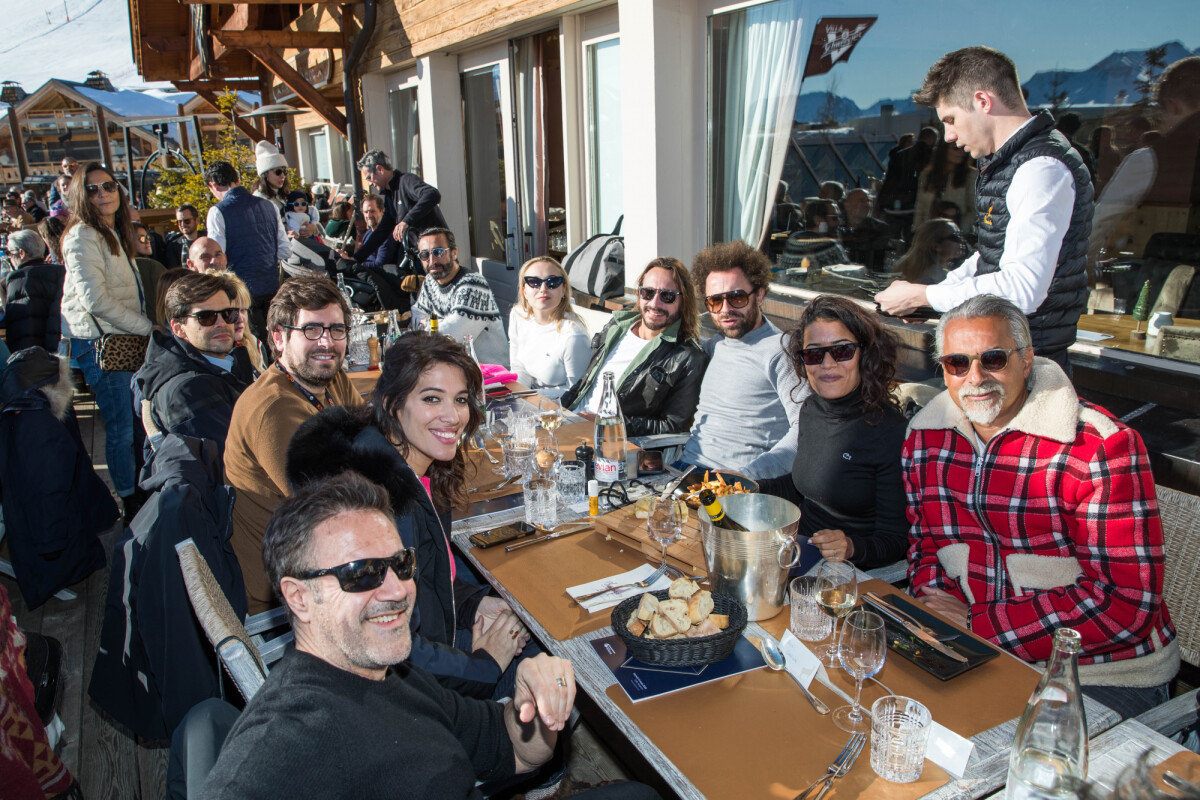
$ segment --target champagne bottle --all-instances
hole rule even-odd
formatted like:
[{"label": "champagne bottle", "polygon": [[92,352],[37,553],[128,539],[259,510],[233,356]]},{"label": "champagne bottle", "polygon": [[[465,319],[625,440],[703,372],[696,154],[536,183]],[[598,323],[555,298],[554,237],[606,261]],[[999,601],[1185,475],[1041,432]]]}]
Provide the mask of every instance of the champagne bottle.
[{"label": "champagne bottle", "polygon": [[1018,723],[1011,753],[1005,800],[1051,800],[1073,798],[1087,776],[1088,736],[1077,665],[1081,644],[1079,632],[1069,628],[1060,628],[1055,633],[1052,652],[1044,673]]},{"label": "champagne bottle", "polygon": [[699,493],[698,498],[702,506],[712,522],[715,526],[738,531],[749,531],[745,526],[730,518],[725,512],[714,491],[710,489],[704,489]]},{"label": "champagne bottle", "polygon": [[430,318],[429,325],[429,329],[430,333],[438,333],[439,329],[439,325],[438,318],[436,313],[431,313]]},{"label": "champagne bottle", "polygon": [[627,440],[625,422],[618,400],[614,372],[608,371],[603,374],[603,385],[594,428],[595,454],[595,478],[601,483],[610,484],[623,478]]}]

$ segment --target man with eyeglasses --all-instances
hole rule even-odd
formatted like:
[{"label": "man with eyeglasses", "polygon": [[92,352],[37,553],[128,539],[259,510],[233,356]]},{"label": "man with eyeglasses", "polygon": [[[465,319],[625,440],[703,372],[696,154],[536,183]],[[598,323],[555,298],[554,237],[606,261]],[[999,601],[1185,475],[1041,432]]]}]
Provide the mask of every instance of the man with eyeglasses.
[{"label": "man with eyeglasses", "polygon": [[393,168],[387,155],[382,150],[374,149],[369,151],[357,162],[357,166],[362,172],[363,182],[367,183],[386,198],[391,215],[396,224],[392,233],[395,240],[411,248],[418,245],[419,234],[430,228],[448,228],[439,206],[441,196],[439,190],[412,173],[406,173]]},{"label": "man with eyeglasses", "polygon": [[175,215],[178,230],[169,232],[165,238],[167,246],[165,266],[171,268],[186,266],[189,250],[194,242],[200,237],[199,228],[200,221],[197,208],[190,203],[183,203],[177,209]]},{"label": "man with eyeglasses", "polygon": [[618,399],[626,421],[627,435],[634,436],[687,432],[692,424],[707,359],[700,345],[695,296],[685,266],[676,258],[660,257],[651,261],[637,279],[638,308],[613,313],[611,321],[593,338],[591,358],[583,377],[560,398],[563,406],[593,420],[601,399],[604,372],[615,373]]},{"label": "man with eyeglasses", "polygon": [[418,241],[418,257],[427,274],[413,305],[414,316],[427,319],[435,314],[439,321],[439,332],[460,340],[467,335],[471,335],[477,353],[482,362],[507,366],[509,362],[509,348],[503,319],[491,287],[482,275],[468,271],[457,263],[457,251],[453,232],[446,228],[433,228],[422,231]]},{"label": "man with eyeglasses", "polygon": [[[521,661],[512,698],[504,704],[466,698],[442,687],[431,675],[408,661],[415,590],[415,552],[404,547],[394,523],[388,491],[353,472],[306,485],[280,504],[266,532],[264,558],[272,586],[288,611],[296,638],[229,730],[219,758],[195,796],[211,800],[289,796],[465,799],[497,790],[548,762],[573,708],[576,690],[571,662],[543,654]],[[575,795],[592,800],[645,800],[658,795],[641,785],[626,782]]]},{"label": "man with eyeglasses", "polygon": [[1043,662],[1049,657],[1056,628],[1075,628],[1084,640],[1078,673],[1085,693],[1128,718],[1166,701],[1168,684],[1180,665],[1175,633],[1163,599],[1163,538],[1150,462],[1141,436],[1103,409],[1081,400],[1062,369],[1050,359],[1034,356],[1029,325],[1023,312],[1007,299],[982,294],[943,314],[936,331],[936,351],[948,387],[913,418],[901,456],[911,526],[908,575],[911,593],[934,610],[1028,662]]},{"label": "man with eyeglasses", "polygon": [[679,464],[732,469],[757,480],[790,473],[796,454],[799,411],[810,390],[806,382],[802,384],[784,354],[783,334],[760,310],[771,280],[771,261],[741,240],[706,247],[693,260],[692,280],[704,299],[718,333],[703,343],[709,358],[691,432]]},{"label": "man with eyeglasses", "polygon": [[142,418],[152,448],[165,435],[174,433],[215,441],[223,450],[236,400],[255,378],[245,348],[235,347],[234,330],[241,313],[236,301],[237,288],[227,277],[215,274],[190,273],[176,280],[166,292],[164,306],[169,332],[158,329],[152,330],[144,364],[134,377],[134,383],[143,400]]},{"label": "man with eyeglasses", "polygon": [[267,313],[271,347],[277,360],[237,399],[225,445],[226,481],[237,489],[231,543],[243,571],[250,615],[269,609],[277,603],[262,567],[262,537],[272,513],[288,492],[286,457],[288,444],[302,423],[324,408],[335,405],[358,406],[364,402],[342,369],[348,343],[349,306],[335,284],[326,275],[289,278],[280,288]]}]

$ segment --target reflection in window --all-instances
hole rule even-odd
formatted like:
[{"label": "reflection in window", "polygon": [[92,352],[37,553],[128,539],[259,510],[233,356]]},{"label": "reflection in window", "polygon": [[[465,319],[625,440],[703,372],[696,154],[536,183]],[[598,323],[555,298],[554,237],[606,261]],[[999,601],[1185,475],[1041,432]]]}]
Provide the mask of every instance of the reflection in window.
[{"label": "reflection in window", "polygon": [[505,244],[508,231],[503,144],[503,123],[500,102],[499,66],[494,66],[462,74],[462,90],[468,196],[468,220],[471,249],[474,256],[501,262],[505,261]]},{"label": "reflection in window", "polygon": [[622,213],[623,203],[620,88],[620,60],[619,39],[614,38],[586,46],[587,69],[588,109],[590,213],[589,235],[613,230]]},{"label": "reflection in window", "polygon": [[390,91],[388,100],[391,125],[391,136],[393,163],[395,169],[421,176],[420,130],[416,86]]},{"label": "reflection in window", "polygon": [[332,181],[332,173],[327,133],[324,128],[309,135],[310,162],[312,181]]}]

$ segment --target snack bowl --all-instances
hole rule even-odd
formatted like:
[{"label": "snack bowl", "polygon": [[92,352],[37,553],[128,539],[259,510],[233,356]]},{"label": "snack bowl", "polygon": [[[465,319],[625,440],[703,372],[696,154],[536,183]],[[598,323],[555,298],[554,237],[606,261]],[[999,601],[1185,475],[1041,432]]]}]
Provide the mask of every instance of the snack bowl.
[{"label": "snack bowl", "polygon": [[[702,637],[675,639],[653,639],[636,636],[629,630],[626,623],[639,606],[642,594],[627,598],[612,609],[611,620],[613,629],[626,645],[631,656],[648,665],[675,667],[691,667],[712,664],[723,660],[731,654],[748,621],[747,611],[743,604],[731,596],[713,592],[714,613],[728,615],[730,624],[720,633]],[[661,601],[669,599],[669,592],[665,590],[649,593]]]},{"label": "snack bowl", "polygon": [[[708,473],[710,481],[716,481],[719,475],[730,486],[740,482],[744,493],[755,493],[759,492],[760,487],[757,481],[734,471],[710,469]],[[680,488],[685,494],[686,501],[690,508],[696,509],[700,506],[698,498],[691,487],[703,482],[704,470],[695,470],[692,475],[687,477]]]}]

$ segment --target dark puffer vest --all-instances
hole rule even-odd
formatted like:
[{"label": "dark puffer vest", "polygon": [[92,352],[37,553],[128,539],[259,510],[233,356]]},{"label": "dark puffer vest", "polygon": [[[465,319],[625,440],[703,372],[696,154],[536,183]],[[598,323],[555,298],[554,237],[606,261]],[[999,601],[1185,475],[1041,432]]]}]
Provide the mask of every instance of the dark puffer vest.
[{"label": "dark puffer vest", "polygon": [[271,202],[254,196],[241,186],[231,189],[217,207],[223,217],[226,240],[225,249],[228,261],[228,268],[245,282],[252,296],[273,295],[278,289],[277,229],[280,223],[279,213]]},{"label": "dark puffer vest", "polygon": [[1044,110],[992,155],[979,160],[976,198],[979,260],[977,275],[998,272],[1009,220],[1006,196],[1016,170],[1031,159],[1046,156],[1056,159],[1069,168],[1075,183],[1075,196],[1071,219],[1058,255],[1055,271],[1045,300],[1029,317],[1033,345],[1038,355],[1061,352],[1074,342],[1077,321],[1086,304],[1087,288],[1086,259],[1093,214],[1093,189],[1088,171],[1081,158],[1071,145],[1054,127],[1053,117]]}]

